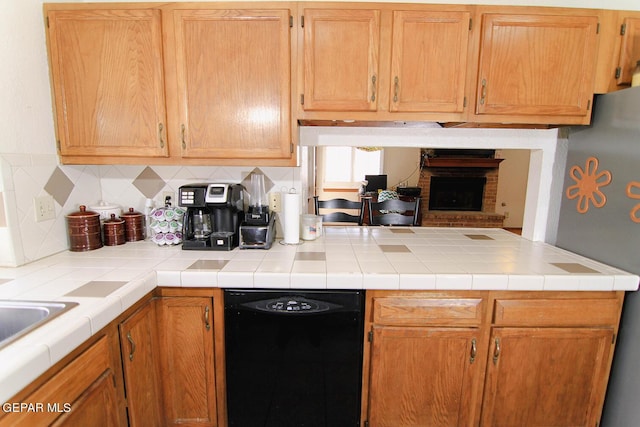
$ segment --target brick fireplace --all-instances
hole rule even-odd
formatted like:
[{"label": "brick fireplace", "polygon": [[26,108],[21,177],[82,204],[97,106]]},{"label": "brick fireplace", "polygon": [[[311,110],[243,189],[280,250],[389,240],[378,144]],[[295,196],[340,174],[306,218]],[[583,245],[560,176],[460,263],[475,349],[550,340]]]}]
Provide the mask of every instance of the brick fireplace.
[{"label": "brick fireplace", "polygon": [[503,227],[504,215],[495,212],[500,159],[495,159],[493,150],[436,150],[424,149],[422,153],[423,165],[418,184],[421,189],[422,201],[422,225],[440,227],[478,227],[482,228]]}]

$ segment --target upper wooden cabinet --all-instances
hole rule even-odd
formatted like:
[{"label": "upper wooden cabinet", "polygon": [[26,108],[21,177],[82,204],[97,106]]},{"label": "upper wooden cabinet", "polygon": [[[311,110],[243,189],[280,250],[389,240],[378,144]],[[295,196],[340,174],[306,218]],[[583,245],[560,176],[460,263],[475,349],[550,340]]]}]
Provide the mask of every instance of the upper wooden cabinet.
[{"label": "upper wooden cabinet", "polygon": [[638,61],[640,61],[640,12],[637,17],[624,17],[620,29],[621,44],[617,70],[616,71],[616,80],[618,85],[630,85],[633,72]]},{"label": "upper wooden cabinet", "polygon": [[48,27],[51,70],[60,156],[82,156],[88,159],[101,156],[152,157],[166,157],[168,153],[162,48],[161,15],[159,10],[53,10],[48,13]]},{"label": "upper wooden cabinet", "polygon": [[589,123],[591,112],[590,108],[594,90],[598,35],[598,16],[518,14],[487,13],[482,15],[482,23],[476,101],[476,117],[471,120],[522,123],[555,123],[572,124]]},{"label": "upper wooden cabinet", "polygon": [[380,27],[380,10],[360,9],[356,10],[346,9],[310,9],[303,9],[304,23],[304,97],[302,101],[304,110],[315,111],[376,111],[378,98]]},{"label": "upper wooden cabinet", "polygon": [[602,39],[600,43],[595,93],[606,93],[628,88],[631,83],[631,78],[637,62],[640,58],[640,11],[626,11],[606,10],[602,12],[604,23],[601,27]]},{"label": "upper wooden cabinet", "polygon": [[466,69],[470,35],[471,13],[464,11],[428,11],[416,10],[408,11],[393,11],[393,29],[391,61],[390,112],[445,112],[462,113],[464,109]]},{"label": "upper wooden cabinet", "polygon": [[268,10],[183,10],[179,9],[172,12],[175,35],[176,99],[179,120],[176,137],[180,142],[182,158],[195,158],[245,159],[250,158],[282,159],[291,157],[291,83],[290,14],[288,9]]},{"label": "upper wooden cabinet", "polygon": [[231,3],[158,3],[120,4],[115,8],[107,3],[87,5],[46,4],[51,71],[61,159],[65,163],[90,164],[119,163],[162,164],[292,165],[296,162],[291,109],[292,56],[291,13],[292,5],[288,3],[267,3],[235,9]]},{"label": "upper wooden cabinet", "polygon": [[467,84],[469,56],[471,41],[471,9],[463,6],[405,5],[399,6],[391,4],[357,5],[351,3],[339,6],[334,3],[325,7],[315,4],[304,4],[300,8],[302,30],[299,55],[301,69],[299,118],[312,119],[404,120],[432,120],[436,117],[445,120],[461,120],[464,110]]}]

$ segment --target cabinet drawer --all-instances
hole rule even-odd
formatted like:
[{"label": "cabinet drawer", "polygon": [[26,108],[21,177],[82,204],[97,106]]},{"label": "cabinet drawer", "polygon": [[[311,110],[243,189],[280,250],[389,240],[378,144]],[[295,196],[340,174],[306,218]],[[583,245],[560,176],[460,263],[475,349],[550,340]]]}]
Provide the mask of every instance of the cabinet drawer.
[{"label": "cabinet drawer", "polygon": [[620,301],[616,299],[537,299],[533,300],[513,299],[497,299],[495,302],[493,323],[497,325],[555,326],[601,326],[617,325],[620,308]]},{"label": "cabinet drawer", "polygon": [[442,324],[446,322],[447,325],[479,325],[482,319],[483,303],[482,298],[423,298],[401,297],[391,297],[387,298],[375,298],[373,304],[373,321],[377,324],[394,325],[423,324]]}]

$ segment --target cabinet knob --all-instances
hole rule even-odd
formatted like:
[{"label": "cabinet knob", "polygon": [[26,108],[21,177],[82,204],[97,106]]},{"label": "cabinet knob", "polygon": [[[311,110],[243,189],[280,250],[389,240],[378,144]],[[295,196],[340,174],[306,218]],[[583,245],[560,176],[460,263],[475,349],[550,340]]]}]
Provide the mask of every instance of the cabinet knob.
[{"label": "cabinet knob", "polygon": [[186,149],[185,132],[185,125],[183,124],[181,124],[181,136],[182,148],[185,149]]},{"label": "cabinet knob", "polygon": [[493,355],[493,363],[496,364],[497,364],[499,356],[500,356],[501,349],[500,344],[500,340],[499,338],[495,338],[494,344],[495,343]]}]

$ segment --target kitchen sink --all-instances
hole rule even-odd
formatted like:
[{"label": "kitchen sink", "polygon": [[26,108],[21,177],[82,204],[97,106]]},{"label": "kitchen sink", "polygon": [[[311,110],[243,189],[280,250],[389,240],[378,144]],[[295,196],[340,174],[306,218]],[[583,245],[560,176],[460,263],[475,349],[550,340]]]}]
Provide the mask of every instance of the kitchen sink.
[{"label": "kitchen sink", "polygon": [[56,317],[76,306],[79,303],[71,302],[41,301],[9,300],[0,300],[0,349],[17,339],[45,324]]}]

